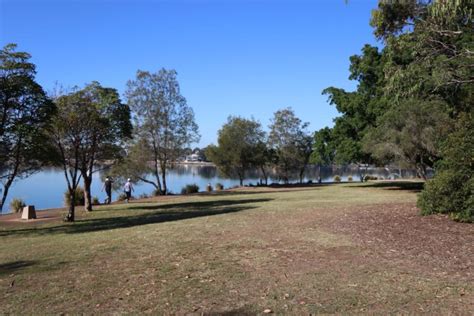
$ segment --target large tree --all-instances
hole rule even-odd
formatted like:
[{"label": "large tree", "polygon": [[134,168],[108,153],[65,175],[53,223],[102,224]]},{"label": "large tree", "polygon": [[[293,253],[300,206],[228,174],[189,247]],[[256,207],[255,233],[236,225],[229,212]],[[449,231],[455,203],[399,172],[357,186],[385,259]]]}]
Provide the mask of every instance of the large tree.
[{"label": "large tree", "polygon": [[367,133],[363,142],[366,151],[370,151],[380,161],[394,161],[403,166],[416,169],[417,173],[420,178],[427,179],[427,168],[433,168],[436,162],[440,158],[439,145],[442,140],[446,137],[451,128],[452,123],[446,111],[446,105],[443,101],[429,100],[420,100],[413,99],[409,100],[405,100],[390,109],[378,119],[377,127]]},{"label": "large tree", "polygon": [[276,157],[276,166],[280,179],[288,183],[293,174],[297,174],[301,183],[304,177],[304,173],[309,161],[312,151],[312,138],[307,129],[309,123],[304,123],[297,117],[291,108],[287,108],[276,111],[270,125],[269,142],[270,148],[274,150]]},{"label": "large tree", "polygon": [[123,141],[130,137],[131,133],[130,111],[129,107],[121,102],[116,90],[112,88],[104,88],[98,82],[94,82],[81,89],[77,89],[71,93],[60,96],[55,99],[58,110],[50,130],[50,136],[56,150],[56,163],[62,167],[68,187],[69,199],[69,210],[65,220],[74,222],[75,214],[75,192],[81,178],[83,178],[86,210],[92,211],[91,191],[92,175],[106,160],[113,161],[120,156]]},{"label": "large tree", "polygon": [[340,88],[330,87],[324,90],[323,93],[328,95],[330,104],[335,105],[341,115],[334,120],[335,124],[333,128],[331,137],[335,153],[334,159],[336,163],[343,164],[355,163],[359,168],[359,173],[361,173],[360,166],[374,163],[374,158],[370,151],[363,150],[362,141],[367,131],[376,126],[376,121],[378,117],[384,113],[388,106],[383,89],[385,78],[383,72],[383,67],[386,62],[381,52],[375,47],[369,45],[365,45],[362,50],[362,55],[355,55],[350,57],[350,74],[349,79],[358,81],[358,85],[355,91],[346,91]]},{"label": "large tree", "polygon": [[[391,106],[386,116],[393,119],[394,125],[384,118],[380,119],[374,132],[385,137],[371,137],[373,141],[380,140],[372,147],[377,150],[387,139],[387,135],[404,137],[404,139],[393,137],[387,145],[393,149],[410,148],[412,144],[417,144],[415,153],[424,153],[431,165],[435,166],[436,172],[433,181],[428,182],[420,203],[425,214],[436,212],[455,212],[462,220],[472,216],[472,185],[467,179],[471,179],[473,175],[472,164],[468,162],[460,173],[456,170],[458,161],[462,164],[469,156],[469,151],[457,149],[472,146],[472,138],[464,126],[472,126],[472,113],[474,106],[474,23],[473,19],[474,3],[468,0],[446,1],[427,1],[423,0],[395,1],[380,0],[378,8],[373,12],[371,23],[375,29],[375,35],[386,43],[385,54],[387,62],[384,68],[385,77],[389,78],[383,87],[386,97],[390,99]],[[438,131],[450,131],[433,138]],[[425,131],[421,137],[416,131]]]},{"label": "large tree", "polygon": [[24,178],[39,170],[43,163],[48,160],[48,144],[45,140],[44,131],[54,111],[54,105],[46,95],[42,88],[35,80],[36,71],[35,66],[29,60],[31,56],[27,53],[16,51],[16,44],[8,44],[0,52],[0,179],[2,195],[0,202],[0,213],[3,207],[11,186],[16,179]]},{"label": "large tree", "polygon": [[154,179],[145,181],[152,184],[162,194],[167,194],[166,174],[168,169],[191,143],[197,142],[200,137],[192,108],[188,106],[186,100],[181,94],[176,71],[162,69],[155,73],[151,73],[147,71],[138,71],[135,79],[128,82],[126,94],[129,104],[135,115],[134,125],[135,129],[134,146],[140,146],[143,151],[133,150],[129,151],[137,156],[128,156],[136,171],[149,171],[151,162],[151,169]]},{"label": "large tree", "polygon": [[241,187],[247,171],[251,168],[261,166],[265,148],[264,144],[265,134],[261,127],[260,123],[254,120],[231,116],[218,133],[218,146],[210,146],[207,148],[206,155],[219,169],[223,173],[228,176],[238,176]]}]

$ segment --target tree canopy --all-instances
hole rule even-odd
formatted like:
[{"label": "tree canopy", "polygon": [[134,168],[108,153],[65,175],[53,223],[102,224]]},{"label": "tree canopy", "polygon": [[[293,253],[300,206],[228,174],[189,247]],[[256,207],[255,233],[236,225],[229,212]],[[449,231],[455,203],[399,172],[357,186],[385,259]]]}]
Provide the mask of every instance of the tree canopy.
[{"label": "tree canopy", "polygon": [[[134,143],[130,146],[140,146],[141,151],[133,149],[128,152],[139,156],[129,156],[128,162],[133,165],[134,173],[144,174],[138,170],[145,171],[151,170],[148,162],[152,163],[152,173],[155,179],[145,181],[152,184],[161,194],[167,194],[166,172],[169,167],[185,150],[191,144],[199,141],[200,137],[192,108],[188,106],[186,100],[181,94],[176,71],[162,69],[155,73],[151,73],[147,71],[137,71],[136,78],[128,82],[126,94],[128,102],[134,113]],[[150,159],[145,162],[142,155]],[[127,169],[126,165],[122,165],[123,170]],[[143,176],[136,179],[143,180]]]},{"label": "tree canopy", "polygon": [[92,175],[100,164],[107,160],[113,160],[119,158],[122,153],[122,143],[131,136],[130,108],[121,102],[118,93],[115,89],[102,87],[98,82],[93,82],[82,89],[76,89],[70,93],[59,96],[54,100],[58,109],[49,133],[56,150],[56,163],[63,168],[70,196],[69,203],[69,211],[65,220],[74,222],[75,197],[74,193],[82,176],[84,182],[84,186],[86,206],[86,210],[92,211],[91,191]]},{"label": "tree canopy", "polygon": [[265,134],[261,127],[260,123],[252,119],[247,119],[239,117],[234,117],[230,116],[218,133],[218,142],[217,146],[208,146],[206,154],[216,165],[222,173],[228,176],[238,176],[242,187],[243,181],[248,170],[253,167],[258,167],[265,163],[266,146],[265,145]]},{"label": "tree canopy", "polygon": [[49,146],[44,132],[55,109],[54,105],[46,95],[42,88],[35,80],[36,70],[34,64],[29,61],[31,57],[28,53],[16,51],[16,44],[8,44],[0,52],[0,179],[2,195],[0,202],[0,212],[2,209],[10,188],[14,181],[19,178],[24,178],[39,170],[43,164],[49,160],[48,153]]}]

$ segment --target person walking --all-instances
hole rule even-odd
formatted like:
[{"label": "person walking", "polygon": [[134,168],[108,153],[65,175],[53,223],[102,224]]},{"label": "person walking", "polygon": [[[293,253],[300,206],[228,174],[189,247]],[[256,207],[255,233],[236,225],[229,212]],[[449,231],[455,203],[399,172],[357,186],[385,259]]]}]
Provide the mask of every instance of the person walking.
[{"label": "person walking", "polygon": [[106,204],[110,204],[112,199],[112,186],[113,182],[112,178],[106,177],[104,184],[101,191],[102,193],[105,189],[107,196],[105,203]]},{"label": "person walking", "polygon": [[128,203],[131,198],[131,194],[134,190],[130,177],[129,179],[128,177],[127,181],[124,186],[124,192],[126,195],[126,202]]}]

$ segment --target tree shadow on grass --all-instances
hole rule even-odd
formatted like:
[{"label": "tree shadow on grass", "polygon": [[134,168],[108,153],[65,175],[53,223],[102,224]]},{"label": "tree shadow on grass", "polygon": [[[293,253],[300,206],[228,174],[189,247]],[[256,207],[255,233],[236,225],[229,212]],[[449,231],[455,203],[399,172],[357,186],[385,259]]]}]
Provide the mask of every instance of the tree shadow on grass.
[{"label": "tree shadow on grass", "polygon": [[37,263],[36,261],[11,261],[13,262],[9,262],[1,264],[0,265],[0,276],[10,274],[14,272],[33,265]]},{"label": "tree shadow on grass", "polygon": [[254,199],[232,200],[220,200],[204,201],[200,201],[177,203],[160,204],[150,205],[132,206],[127,209],[134,210],[172,210],[179,209],[184,212],[188,209],[201,210],[205,209],[223,207],[237,205],[253,203],[258,203],[271,201],[273,199],[266,198]]},{"label": "tree shadow on grass", "polygon": [[149,210],[145,213],[136,215],[89,219],[82,219],[70,224],[64,224],[55,226],[13,230],[0,231],[0,236],[25,235],[35,234],[39,235],[58,234],[69,234],[93,232],[153,224],[182,220],[206,216],[218,215],[237,212],[256,208],[256,206],[244,205],[245,204],[262,202],[272,200],[270,199],[251,199],[247,200],[233,201],[223,200],[206,202],[185,203],[161,205],[133,206],[129,209],[134,209]]},{"label": "tree shadow on grass", "polygon": [[402,181],[396,181],[390,182],[377,182],[366,184],[354,186],[350,186],[353,187],[362,188],[360,187],[369,188],[379,188],[387,190],[397,190],[410,191],[416,193],[417,193],[421,192],[424,186],[424,182]]}]

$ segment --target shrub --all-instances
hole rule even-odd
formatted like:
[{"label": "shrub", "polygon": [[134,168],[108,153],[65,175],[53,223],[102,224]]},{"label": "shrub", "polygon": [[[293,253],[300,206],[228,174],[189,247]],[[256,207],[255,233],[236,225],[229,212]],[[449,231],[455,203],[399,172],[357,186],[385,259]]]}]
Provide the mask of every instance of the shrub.
[{"label": "shrub", "polygon": [[216,190],[219,191],[223,190],[224,188],[224,187],[221,183],[217,183],[215,186]]},{"label": "shrub", "polygon": [[350,176],[347,178],[348,182],[352,182],[353,181],[353,177],[351,176]]},{"label": "shrub", "polygon": [[199,191],[199,186],[195,184],[189,184],[182,188],[181,193],[182,194],[187,194],[198,193]]},{"label": "shrub", "polygon": [[206,187],[206,191],[208,192],[212,192],[213,190],[213,188],[211,184],[209,183]]},{"label": "shrub", "polygon": [[120,193],[117,198],[119,202],[120,201],[125,201],[127,199],[127,195],[124,193]]},{"label": "shrub", "polygon": [[22,199],[18,198],[14,198],[10,203],[10,209],[13,213],[17,213],[21,211],[23,207],[27,206],[26,205],[26,204]]},{"label": "shrub", "polygon": [[341,182],[341,177],[339,175],[335,175],[333,179],[335,183],[336,182]]},{"label": "shrub", "polygon": [[426,182],[425,187],[420,196],[418,203],[423,215],[438,213],[449,214],[452,219],[465,222],[474,222],[474,179],[472,176],[474,173],[474,166],[472,158],[474,155],[474,117],[470,114],[461,114],[457,122],[455,129],[447,138],[441,146],[441,152],[442,160],[437,163],[437,172],[433,179]]},{"label": "shrub", "polygon": [[[85,205],[84,190],[81,188],[83,187],[78,186],[75,191],[75,206],[83,206]],[[69,191],[67,190],[64,194],[64,202],[66,206],[68,206],[70,202],[70,200]]]},{"label": "shrub", "polygon": [[149,197],[146,193],[143,193],[139,195],[138,198],[141,199],[145,199]]},{"label": "shrub", "polygon": [[95,205],[99,205],[100,203],[99,198],[96,196],[95,195],[92,199],[92,204]]},{"label": "shrub", "polygon": [[366,182],[371,180],[375,180],[379,179],[375,176],[367,175],[364,176],[364,181]]},{"label": "shrub", "polygon": [[452,219],[465,222],[474,222],[474,199],[472,193],[474,190],[474,177],[466,182],[460,181],[457,173],[450,170],[438,172],[435,178],[427,181],[418,201],[418,206],[421,210],[421,215],[427,215],[436,213],[449,214]]}]

